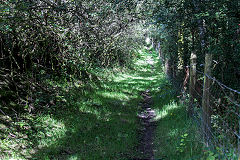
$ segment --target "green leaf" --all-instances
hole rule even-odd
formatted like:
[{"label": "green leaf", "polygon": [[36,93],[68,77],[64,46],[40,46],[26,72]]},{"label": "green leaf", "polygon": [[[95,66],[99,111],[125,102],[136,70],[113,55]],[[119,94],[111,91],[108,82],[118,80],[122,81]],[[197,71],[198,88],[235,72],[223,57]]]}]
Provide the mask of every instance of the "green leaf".
[{"label": "green leaf", "polygon": [[215,160],[215,156],[210,155],[210,156],[207,157],[207,160]]}]

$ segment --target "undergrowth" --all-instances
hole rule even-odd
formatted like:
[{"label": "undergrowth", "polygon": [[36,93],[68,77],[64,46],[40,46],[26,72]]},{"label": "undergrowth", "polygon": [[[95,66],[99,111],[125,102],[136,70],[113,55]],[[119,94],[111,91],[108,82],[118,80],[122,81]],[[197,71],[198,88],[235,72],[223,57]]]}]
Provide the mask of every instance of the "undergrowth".
[{"label": "undergrowth", "polygon": [[155,135],[155,155],[156,159],[162,158],[174,160],[175,159],[190,159],[200,153],[202,149],[202,145],[196,137],[197,131],[194,124],[186,116],[185,105],[180,104],[176,98],[177,94],[173,87],[166,77],[159,62],[158,58],[154,52],[150,53],[146,51],[139,51],[139,57],[131,67],[131,69],[122,69],[118,68],[101,70],[101,69],[92,70],[88,80],[84,83],[78,79],[73,79],[70,81],[65,79],[57,80],[45,79],[43,83],[47,84],[51,88],[57,89],[57,93],[43,96],[41,93],[35,100],[35,105],[43,105],[42,101],[47,98],[50,99],[50,105],[45,104],[42,110],[31,113],[19,113],[8,115],[1,115],[0,122],[1,129],[0,150],[1,152],[0,159],[64,159],[68,160],[87,159],[110,160],[114,159],[123,160],[133,159],[140,156],[137,151],[138,139],[137,131],[139,127],[137,115],[139,109],[138,105],[141,100],[140,94],[149,88],[154,100],[154,108],[157,114],[155,120],[158,125]]},{"label": "undergrowth", "polygon": [[[101,70],[101,69],[92,70],[88,80],[83,83],[81,80],[77,79],[68,80],[64,79],[46,79],[41,82],[45,84],[50,88],[54,88],[57,92],[51,95],[35,92],[34,105],[43,108],[31,113],[24,112],[1,115],[1,119],[0,123],[1,127],[0,152],[1,150],[0,159],[94,159],[128,159],[137,156],[136,146],[138,145],[137,132],[138,125],[137,120],[138,103],[141,100],[140,93],[147,89],[151,83],[157,79],[157,77],[145,75],[145,72],[153,73],[150,70],[152,66],[148,65],[145,61],[147,54],[142,52],[138,59],[131,69],[122,69],[118,68]],[[46,98],[50,99],[50,104],[43,104]]]}]

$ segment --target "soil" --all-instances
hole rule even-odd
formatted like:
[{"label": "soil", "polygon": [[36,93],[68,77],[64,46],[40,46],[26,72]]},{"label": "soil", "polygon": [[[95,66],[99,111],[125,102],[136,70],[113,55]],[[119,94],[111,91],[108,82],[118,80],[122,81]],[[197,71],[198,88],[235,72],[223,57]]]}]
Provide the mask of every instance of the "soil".
[{"label": "soil", "polygon": [[154,144],[153,146],[154,138],[154,132],[156,128],[156,124],[153,120],[155,116],[156,116],[154,111],[151,107],[153,103],[151,95],[149,90],[147,90],[141,94],[144,100],[140,104],[141,110],[140,108],[140,113],[138,116],[140,122],[139,137],[139,142],[138,151],[140,152],[141,158],[137,158],[134,160],[154,160]]}]

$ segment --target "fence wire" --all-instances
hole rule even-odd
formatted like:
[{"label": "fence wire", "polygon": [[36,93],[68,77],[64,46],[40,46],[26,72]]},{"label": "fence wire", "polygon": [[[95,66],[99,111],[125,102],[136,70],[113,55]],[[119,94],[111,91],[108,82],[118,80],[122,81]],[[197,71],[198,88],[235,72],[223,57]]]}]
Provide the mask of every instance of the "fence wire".
[{"label": "fence wire", "polygon": [[[234,159],[234,160],[239,158],[240,148],[240,133],[239,129],[240,125],[240,115],[239,111],[240,105],[240,92],[225,85],[215,78],[205,74],[202,72],[197,70],[198,75],[198,79],[202,79],[205,76],[211,80],[211,84],[209,88],[208,88],[210,92],[209,97],[209,101],[208,105],[209,113],[206,113],[202,108],[202,104],[205,99],[203,97],[203,91],[204,85],[202,80],[197,80],[195,87],[189,86],[194,92],[193,96],[193,104],[194,108],[192,117],[196,123],[200,130],[201,135],[205,140],[206,144],[218,154],[218,159]],[[210,119],[210,124],[204,118],[204,116]]]}]

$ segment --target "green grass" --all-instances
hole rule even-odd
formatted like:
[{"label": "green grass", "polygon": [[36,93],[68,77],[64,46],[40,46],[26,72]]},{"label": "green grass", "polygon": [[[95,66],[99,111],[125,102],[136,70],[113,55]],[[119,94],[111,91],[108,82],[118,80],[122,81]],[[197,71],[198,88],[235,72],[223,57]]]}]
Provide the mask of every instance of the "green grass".
[{"label": "green grass", "polygon": [[[70,82],[45,80],[47,84],[58,89],[59,92],[52,97],[53,104],[49,106],[42,106],[43,110],[41,110],[35,114],[21,114],[14,118],[14,116],[1,116],[0,123],[0,130],[1,134],[0,145],[0,159],[41,159],[46,160],[50,159],[77,160],[85,159],[110,160],[116,159],[121,160],[127,160],[139,156],[136,150],[138,143],[137,130],[139,126],[137,118],[137,114],[139,109],[138,105],[141,100],[140,94],[149,88],[154,100],[154,108],[157,114],[156,120],[158,124],[156,132],[155,142],[156,158],[167,157],[166,159],[183,159],[191,157],[201,148],[201,144],[195,142],[195,129],[191,122],[187,119],[184,106],[179,104],[172,86],[167,79],[157,58],[156,54],[149,54],[144,51],[139,51],[139,57],[131,69],[97,70],[93,70],[92,74],[99,78],[94,82],[90,80],[86,83],[76,80]],[[40,97],[36,100],[36,104],[40,105],[44,98]]]},{"label": "green grass", "polygon": [[[97,83],[90,81],[84,84],[76,80],[72,82],[47,80],[44,82],[54,88],[58,88],[59,92],[51,98],[54,104],[50,106],[42,106],[43,109],[36,114],[23,114],[19,115],[15,118],[12,116],[1,116],[1,133],[5,133],[1,137],[0,144],[1,154],[0,159],[61,159],[104,159],[127,159],[139,156],[136,149],[138,141],[137,136],[138,123],[137,119],[138,105],[141,99],[140,93],[152,86],[157,88],[158,78],[164,75],[160,72],[152,71],[152,66],[144,61],[151,58],[147,53],[142,53],[131,70],[127,69],[121,71],[121,69],[115,69],[115,71],[107,70],[103,71],[97,70],[92,72],[99,79]],[[44,98],[41,96],[35,100],[37,105],[41,105]],[[2,122],[9,122],[7,125]]]},{"label": "green grass", "polygon": [[157,122],[157,128],[155,134],[155,155],[156,159],[177,160],[200,160],[203,156],[202,152],[203,150],[203,144],[200,137],[199,130],[196,125],[191,119],[187,117],[186,104],[180,103],[177,97],[178,92],[175,91],[169,82],[166,86],[162,84],[159,91],[156,92],[154,97],[154,109],[156,113],[155,121]]}]

